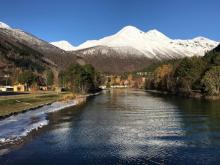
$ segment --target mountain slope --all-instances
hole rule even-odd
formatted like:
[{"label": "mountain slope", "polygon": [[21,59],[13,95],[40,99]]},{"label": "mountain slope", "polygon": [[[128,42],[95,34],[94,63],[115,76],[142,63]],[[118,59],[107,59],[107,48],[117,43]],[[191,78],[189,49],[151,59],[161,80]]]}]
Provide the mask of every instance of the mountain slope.
[{"label": "mountain slope", "polygon": [[58,41],[49,43],[63,50],[68,51],[74,51],[75,49],[76,48],[67,41],[63,41],[65,40],[61,41]]},{"label": "mountain slope", "polygon": [[[146,65],[153,61],[142,54],[138,51],[134,49],[131,50],[127,48],[128,49],[117,50],[119,49],[113,49],[109,47],[105,46],[98,46],[96,47],[90,48],[77,51],[78,56],[80,56],[86,63],[91,64],[99,71],[106,73],[110,73],[113,74],[118,73],[131,72],[143,69]],[[125,50],[129,50],[126,53]],[[136,55],[139,54],[138,56]]]},{"label": "mountain slope", "polygon": [[15,41],[15,42],[10,39],[5,37],[0,34],[0,77],[5,76],[3,75],[8,74],[13,75],[13,71],[14,73],[18,68],[21,69],[25,69],[23,70],[29,69],[35,72],[42,73],[44,70],[49,69],[56,70],[56,66],[44,58],[42,54],[26,46]]},{"label": "mountain slope", "polygon": [[71,51],[76,53],[86,61],[94,66],[99,70],[110,73],[118,73],[135,71],[140,70],[144,68],[150,63],[156,61],[175,59],[194,56],[203,56],[206,52],[211,50],[219,44],[218,42],[202,37],[198,37],[191,40],[175,40],[171,39],[160,32],[154,29],[147,32],[144,32],[132,26],[126,26],[114,35],[108,36],[103,38],[99,40],[93,40],[87,41],[77,47],[75,47],[75,51]]},{"label": "mountain slope", "polygon": [[41,58],[48,63],[57,67],[57,69],[62,69],[68,66],[69,64],[74,63],[75,63],[77,58],[76,54],[72,53],[71,54],[65,51],[54,46],[47,42],[42,40],[31,34],[18,29],[6,28],[9,27],[8,25],[1,23],[0,30],[0,34],[1,38],[6,39],[7,39],[7,42],[13,45],[16,43],[22,45],[39,53],[40,55],[41,53]]},{"label": "mountain slope", "polygon": [[160,59],[158,60],[166,59],[179,58],[188,56],[188,57],[196,55],[203,56],[205,52],[210,50],[217,46],[218,42],[213,41],[206,38],[202,37],[195,38],[191,40],[173,40],[169,38],[160,32],[156,30],[151,30],[147,32],[143,32],[135,27],[127,26],[114,35],[106,37],[102,39],[98,40],[94,40],[88,41],[76,47],[76,50],[86,49],[91,47],[102,46],[106,46],[114,49],[116,48],[121,50],[129,48],[131,50],[132,48],[138,50],[142,54],[151,59]]},{"label": "mountain slope", "polygon": [[220,43],[217,47],[210,51],[206,53],[207,54],[203,57],[211,64],[216,65],[220,65]]},{"label": "mountain slope", "polygon": [[8,25],[2,22],[0,22],[0,28],[6,29],[10,29],[12,28]]}]

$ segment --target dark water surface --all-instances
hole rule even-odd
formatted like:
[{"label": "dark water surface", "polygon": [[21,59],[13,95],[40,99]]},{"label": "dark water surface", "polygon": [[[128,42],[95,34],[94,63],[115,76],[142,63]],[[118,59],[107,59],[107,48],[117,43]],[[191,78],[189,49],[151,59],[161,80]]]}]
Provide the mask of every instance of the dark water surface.
[{"label": "dark water surface", "polygon": [[[112,164],[209,164],[220,164],[220,104],[217,100],[213,102],[201,100],[195,100],[171,97],[164,97],[154,96],[148,93],[142,91],[128,90],[115,90],[110,92],[106,92],[89,100],[85,105],[68,109],[53,113],[48,115],[49,124],[41,129],[32,133],[26,137],[25,142],[19,145],[15,145],[15,148],[7,154],[1,154],[0,159],[0,165],[16,164],[21,165],[41,165],[48,164],[52,165],[69,164],[89,164],[87,165],[95,164],[99,165]],[[1,150],[1,152],[6,152],[7,148]]]}]

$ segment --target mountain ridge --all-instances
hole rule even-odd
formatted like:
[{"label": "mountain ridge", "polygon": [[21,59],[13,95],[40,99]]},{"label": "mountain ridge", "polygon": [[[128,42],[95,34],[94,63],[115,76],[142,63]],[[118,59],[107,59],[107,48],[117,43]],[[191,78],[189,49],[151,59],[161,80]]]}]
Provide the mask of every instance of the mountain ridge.
[{"label": "mountain ridge", "polygon": [[[205,52],[210,50],[217,46],[220,43],[201,36],[191,39],[186,40],[176,39],[172,39],[168,37],[159,31],[155,29],[150,30],[146,32],[142,31],[135,27],[131,26],[126,26],[116,33],[112,35],[102,38],[98,40],[89,40],[76,47],[75,50],[80,50],[98,46],[107,46],[112,48],[119,47],[129,47],[134,48],[139,51],[147,57],[153,59],[178,58],[184,56],[188,56],[190,57],[195,55],[202,56],[206,53]],[[157,56],[159,51],[162,55]]]},{"label": "mountain ridge", "polygon": [[[93,65],[98,71],[108,73],[116,73],[131,72],[143,69],[151,62],[155,60],[165,60],[188,57],[195,55],[200,55],[207,51],[212,50],[218,42],[213,41],[203,37],[198,37],[191,40],[173,40],[162,33],[155,29],[146,32],[142,31],[135,27],[131,26],[127,26],[123,28],[115,34],[103,38],[99,40],[88,41],[78,47],[74,47],[75,50],[71,51],[66,51],[43,40],[31,34],[21,30],[12,28],[6,24],[2,23],[0,25],[0,35],[3,39],[7,39],[7,44],[11,44],[14,49],[18,49],[12,45],[20,44],[19,47],[30,50],[33,52],[39,53],[37,56],[58,71],[66,68],[72,63],[89,64]],[[70,44],[66,41],[62,41],[61,44]],[[29,53],[25,53],[31,57],[33,56]],[[3,46],[6,42],[2,42]],[[184,47],[184,49],[180,48]]]},{"label": "mountain ridge", "polygon": [[[71,54],[66,51],[63,50],[39,38],[34,35],[19,29],[10,28],[1,27],[0,25],[0,34],[3,38],[7,38],[8,42],[9,42],[13,45],[14,43],[18,43],[24,45],[29,48],[40,53],[42,57],[43,58],[54,66],[59,70],[64,68],[70,64],[76,62],[77,56],[76,54],[72,53]],[[5,26],[7,27],[9,25]]]},{"label": "mountain ridge", "polygon": [[29,33],[19,29],[14,29],[3,23],[0,26],[0,77],[4,77],[5,74],[9,74],[12,75],[19,70],[19,71],[24,70],[30,70],[38,75],[42,75],[44,71],[49,69],[53,72],[54,76],[54,82],[58,85],[58,75],[60,71],[65,69],[71,64],[75,63],[79,63],[78,61],[79,59],[82,64],[84,61],[74,53],[70,53],[59,48]]}]

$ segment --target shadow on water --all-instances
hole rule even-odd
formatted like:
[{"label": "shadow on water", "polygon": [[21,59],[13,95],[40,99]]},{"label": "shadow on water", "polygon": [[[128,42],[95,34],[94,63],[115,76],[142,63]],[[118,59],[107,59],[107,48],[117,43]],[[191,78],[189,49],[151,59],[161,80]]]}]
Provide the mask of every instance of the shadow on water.
[{"label": "shadow on water", "polygon": [[220,136],[220,103],[217,101],[209,101],[179,98],[171,96],[162,96],[154,95],[138,90],[116,89],[118,90],[105,91],[102,95],[92,98],[84,105],[49,114],[48,116],[49,124],[41,129],[33,132],[25,139],[23,145],[10,153],[0,158],[0,164],[6,165],[13,164],[53,164],[57,165],[62,164],[150,164],[218,164],[220,160],[219,140]]},{"label": "shadow on water", "polygon": [[[34,130],[26,136],[12,143],[7,144],[0,147],[0,158],[2,157],[3,158],[5,154],[7,154],[13,151],[19,150],[21,148],[35,140],[35,139],[48,132],[54,129],[58,129],[58,123],[62,122],[62,123],[74,121],[73,120],[82,113],[82,111],[86,105],[86,103],[83,104],[79,105],[59,111],[47,114],[47,118],[49,122],[49,124],[39,129],[35,130]],[[0,163],[1,165],[4,161],[3,159],[3,161],[0,159]],[[93,98],[89,98],[89,101],[92,101]]]}]

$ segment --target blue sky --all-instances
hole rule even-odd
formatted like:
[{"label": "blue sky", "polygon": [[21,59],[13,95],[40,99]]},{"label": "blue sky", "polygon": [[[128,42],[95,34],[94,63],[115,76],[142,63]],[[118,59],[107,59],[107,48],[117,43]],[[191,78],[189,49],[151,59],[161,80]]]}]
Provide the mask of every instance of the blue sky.
[{"label": "blue sky", "polygon": [[1,0],[0,9],[0,21],[4,22],[13,27],[19,28],[31,33],[47,41],[68,40],[74,45],[77,45],[89,39],[98,39],[116,32],[126,25],[132,25],[144,31],[147,31],[151,29],[157,29],[171,38],[177,38],[186,39],[198,36],[203,36],[220,41],[220,0]]}]

